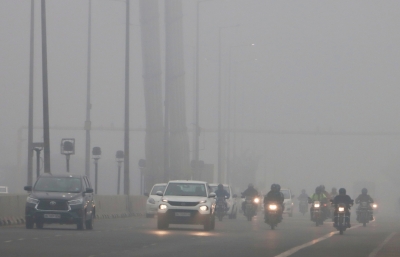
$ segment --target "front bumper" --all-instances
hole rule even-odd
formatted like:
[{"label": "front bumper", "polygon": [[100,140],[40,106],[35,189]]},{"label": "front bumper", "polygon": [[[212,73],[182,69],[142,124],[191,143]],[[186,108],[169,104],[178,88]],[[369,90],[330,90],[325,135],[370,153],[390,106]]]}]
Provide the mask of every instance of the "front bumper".
[{"label": "front bumper", "polygon": [[[170,209],[172,210],[168,210],[164,213],[162,213],[158,212],[158,219],[161,219],[170,224],[203,224],[207,222],[211,216],[211,214],[201,214],[199,211],[195,210],[182,210]],[[184,213],[188,215],[189,216],[178,216],[176,215],[181,214]]]},{"label": "front bumper", "polygon": [[[60,224],[75,224],[79,222],[84,218],[85,210],[83,205],[74,205],[70,206],[70,210],[66,211],[43,210],[37,210],[33,204],[27,204],[25,210],[25,219],[29,222],[37,222],[49,224],[55,223]],[[44,218],[45,214],[55,214],[60,215],[60,218]]]}]

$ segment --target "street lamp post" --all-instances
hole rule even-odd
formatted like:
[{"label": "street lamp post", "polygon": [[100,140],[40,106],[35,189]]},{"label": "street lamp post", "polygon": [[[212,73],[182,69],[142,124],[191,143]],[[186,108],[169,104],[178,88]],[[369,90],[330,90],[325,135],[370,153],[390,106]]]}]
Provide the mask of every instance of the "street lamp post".
[{"label": "street lamp post", "polygon": [[118,196],[120,193],[120,176],[122,163],[124,162],[124,152],[121,150],[120,150],[116,152],[116,160],[118,164],[118,176],[117,191]]},{"label": "street lamp post", "polygon": [[40,175],[40,153],[44,146],[43,142],[34,142],[36,143],[32,143],[32,149],[30,150],[34,150],[36,153],[36,173],[37,179]]},{"label": "street lamp post", "polygon": [[101,148],[99,147],[93,147],[92,152],[93,157],[95,166],[95,194],[97,194],[98,190],[98,161],[101,157]]},{"label": "street lamp post", "polygon": [[143,195],[144,195],[144,171],[143,173],[145,166],[146,168],[146,160],[142,159],[140,159],[138,163],[138,165],[140,169],[140,179],[141,185],[140,194]]},{"label": "street lamp post", "polygon": [[73,138],[69,139],[62,139],[61,142],[61,154],[65,155],[66,156],[67,168],[67,172],[71,171],[70,170],[69,167],[70,155],[73,155],[75,152],[75,139],[71,139]]}]

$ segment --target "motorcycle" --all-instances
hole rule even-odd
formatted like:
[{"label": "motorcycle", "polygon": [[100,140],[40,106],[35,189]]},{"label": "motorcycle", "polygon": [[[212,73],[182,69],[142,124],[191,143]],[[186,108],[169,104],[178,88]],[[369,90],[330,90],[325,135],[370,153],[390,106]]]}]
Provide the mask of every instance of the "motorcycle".
[{"label": "motorcycle", "polygon": [[246,197],[245,199],[245,203],[244,214],[247,218],[248,221],[251,221],[254,215],[255,216],[257,212],[257,207],[260,202],[260,198],[256,197]]},{"label": "motorcycle", "polygon": [[223,218],[226,214],[226,202],[225,197],[218,197],[216,200],[215,214],[218,218],[219,221],[222,221]]},{"label": "motorcycle", "polygon": [[349,226],[350,218],[349,213],[349,209],[346,204],[342,203],[338,203],[340,204],[337,204],[336,211],[334,219],[336,223],[335,222],[336,228],[340,233],[340,235],[343,235],[343,233]]},{"label": "motorcycle", "polygon": [[324,222],[325,218],[324,212],[322,208],[322,203],[319,201],[315,201],[313,202],[312,215],[312,220],[315,222],[316,226],[323,225],[323,220]]},{"label": "motorcycle", "polygon": [[358,222],[363,224],[364,228],[368,222],[371,220],[372,214],[370,203],[366,202],[360,202],[360,204],[357,210],[357,220]]},{"label": "motorcycle", "polygon": [[282,221],[281,212],[282,214],[281,208],[282,208],[280,204],[274,202],[270,202],[266,204],[264,212],[264,219],[266,224],[270,225],[271,229],[274,230],[278,223],[279,223]]},{"label": "motorcycle", "polygon": [[299,210],[304,216],[308,211],[308,201],[306,200],[301,200],[299,203]]}]

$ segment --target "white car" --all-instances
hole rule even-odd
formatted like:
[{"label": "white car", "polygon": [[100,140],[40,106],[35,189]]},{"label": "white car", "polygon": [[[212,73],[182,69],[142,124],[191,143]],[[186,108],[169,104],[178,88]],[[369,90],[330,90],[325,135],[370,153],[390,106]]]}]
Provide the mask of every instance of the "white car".
[{"label": "white car", "polygon": [[292,193],[290,189],[283,188],[280,190],[282,194],[283,192],[284,198],[284,209],[283,213],[289,215],[289,217],[292,217],[293,215],[294,201],[294,197],[295,197]]},{"label": "white car", "polygon": [[[238,210],[237,208],[237,204],[236,199],[237,201],[237,196],[235,193],[234,195],[230,186],[226,184],[223,184],[225,190],[229,193],[230,197],[227,199],[226,199],[228,207],[229,208],[227,214],[230,220],[231,219],[236,219]],[[212,192],[215,192],[218,188],[218,184],[209,184],[209,185],[212,190]]]},{"label": "white car", "polygon": [[212,192],[207,182],[201,181],[176,180],[176,181],[169,181],[164,192],[158,191],[157,195],[162,196],[159,206],[157,217],[158,217],[157,224],[158,229],[167,229],[170,224],[196,224],[204,226],[204,230],[208,231],[215,228],[215,193]]},{"label": "white car", "polygon": [[161,196],[156,195],[156,192],[159,191],[164,192],[166,185],[166,183],[163,183],[159,184],[155,184],[152,188],[149,195],[148,194],[148,198],[146,202],[146,218],[153,218],[157,212],[159,204],[159,202],[161,198]]}]

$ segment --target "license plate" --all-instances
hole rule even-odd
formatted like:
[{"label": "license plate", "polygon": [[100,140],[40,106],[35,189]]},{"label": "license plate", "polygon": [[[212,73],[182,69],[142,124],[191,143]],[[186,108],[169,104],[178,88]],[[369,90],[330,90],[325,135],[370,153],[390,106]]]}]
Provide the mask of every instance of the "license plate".
[{"label": "license plate", "polygon": [[44,218],[48,218],[59,219],[61,218],[61,215],[59,214],[44,214]]},{"label": "license plate", "polygon": [[188,212],[175,212],[175,216],[180,217],[189,217],[192,215]]}]

